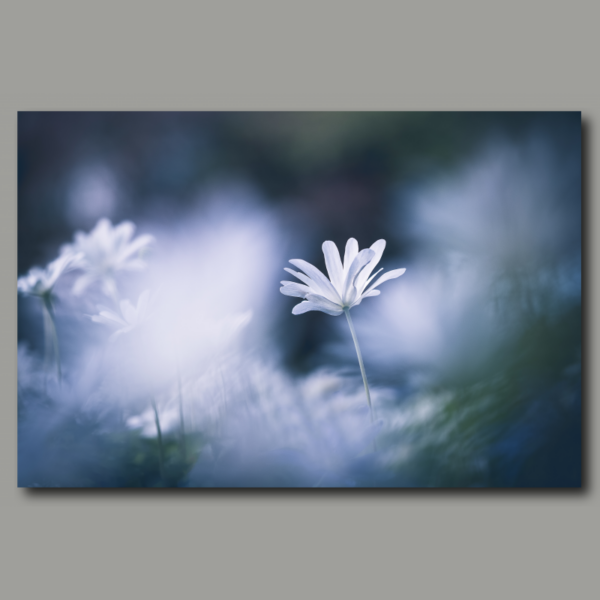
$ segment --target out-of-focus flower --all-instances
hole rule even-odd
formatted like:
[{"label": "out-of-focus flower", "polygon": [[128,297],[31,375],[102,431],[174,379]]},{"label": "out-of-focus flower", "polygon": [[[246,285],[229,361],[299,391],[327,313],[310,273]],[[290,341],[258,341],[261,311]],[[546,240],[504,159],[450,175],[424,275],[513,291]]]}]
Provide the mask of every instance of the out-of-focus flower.
[{"label": "out-of-focus flower", "polygon": [[75,264],[81,257],[73,252],[64,252],[56,259],[48,264],[46,268],[34,267],[25,275],[19,278],[17,283],[18,291],[22,293],[42,297],[46,297],[51,293],[52,289],[60,276],[67,270],[74,268]]},{"label": "out-of-focus flower", "polygon": [[73,293],[78,296],[93,282],[98,281],[102,282],[102,290],[107,296],[116,299],[117,293],[115,274],[119,271],[128,271],[145,269],[146,263],[139,256],[139,252],[155,241],[152,235],[144,234],[132,240],[135,230],[135,226],[132,222],[126,221],[114,227],[110,220],[104,218],[99,220],[93,230],[88,234],[81,232],[75,233],[75,242],[62,248],[64,253],[79,253],[80,256],[73,266],[83,270],[84,274],[77,279],[73,288]]},{"label": "out-of-focus flower", "polygon": [[380,260],[387,242],[382,239],[375,242],[370,249],[359,250],[358,243],[354,238],[350,238],[346,245],[343,265],[336,245],[330,241],[325,241],[322,247],[325,258],[329,279],[318,269],[306,261],[297,258],[288,261],[305,273],[301,273],[288,268],[284,269],[304,283],[281,281],[283,287],[279,290],[285,295],[303,298],[305,300],[293,308],[292,313],[298,315],[313,310],[317,310],[335,316],[361,303],[364,298],[379,295],[381,291],[374,289],[385,281],[401,276],[406,269],[398,269],[387,272],[371,285],[368,286],[383,269],[379,269],[375,274],[370,275]]},{"label": "out-of-focus flower", "polygon": [[150,292],[147,290],[141,294],[135,307],[127,299],[120,301],[120,307],[121,315],[111,310],[101,307],[99,314],[91,316],[92,321],[118,329],[111,335],[110,340],[113,341],[119,336],[132,330],[147,320],[150,310]]},{"label": "out-of-focus flower", "polygon": [[59,345],[52,301],[52,289],[61,275],[66,271],[74,267],[80,256],[71,250],[61,252],[59,257],[47,265],[45,269],[33,267],[28,274],[18,279],[17,286],[19,291],[25,294],[36,296],[41,300],[44,319],[45,356],[45,363],[46,369],[53,358],[56,365],[58,382],[61,382],[61,371]]}]

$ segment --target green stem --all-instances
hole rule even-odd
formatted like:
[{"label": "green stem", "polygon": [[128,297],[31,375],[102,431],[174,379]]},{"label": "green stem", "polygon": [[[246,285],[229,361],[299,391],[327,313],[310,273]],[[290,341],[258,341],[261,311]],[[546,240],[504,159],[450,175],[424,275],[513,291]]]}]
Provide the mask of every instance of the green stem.
[{"label": "green stem", "polygon": [[159,470],[161,479],[164,481],[164,454],[162,437],[162,433],[160,425],[159,416],[155,401],[152,399],[152,407],[154,412],[156,429],[157,429],[157,433],[159,449]]},{"label": "green stem", "polygon": [[374,417],[370,394],[369,388],[361,352],[352,320],[350,315],[349,308],[345,308],[344,310],[350,329],[354,343],[362,376],[368,403],[371,423],[374,423]]}]

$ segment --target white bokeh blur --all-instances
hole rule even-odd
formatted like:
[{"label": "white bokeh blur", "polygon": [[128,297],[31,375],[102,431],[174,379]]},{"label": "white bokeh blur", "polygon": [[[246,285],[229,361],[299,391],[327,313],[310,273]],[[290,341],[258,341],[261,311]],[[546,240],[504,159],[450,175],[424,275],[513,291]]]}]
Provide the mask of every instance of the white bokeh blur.
[{"label": "white bokeh blur", "polygon": [[478,366],[524,322],[535,314],[550,312],[571,299],[578,299],[581,292],[580,242],[579,237],[580,215],[579,162],[574,158],[572,165],[556,165],[556,158],[542,140],[532,138],[527,144],[515,146],[505,142],[488,145],[459,168],[410,189],[403,198],[410,208],[396,221],[399,235],[408,235],[414,239],[419,250],[402,279],[389,285],[376,300],[377,306],[356,314],[355,321],[368,360],[384,369],[416,367],[451,370],[463,365]]}]

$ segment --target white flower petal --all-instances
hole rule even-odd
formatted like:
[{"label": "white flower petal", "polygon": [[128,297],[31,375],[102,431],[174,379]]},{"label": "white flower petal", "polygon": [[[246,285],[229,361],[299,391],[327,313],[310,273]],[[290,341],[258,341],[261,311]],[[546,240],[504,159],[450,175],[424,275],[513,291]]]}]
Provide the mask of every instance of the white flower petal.
[{"label": "white flower petal", "polygon": [[374,251],[370,249],[364,249],[358,253],[348,271],[345,278],[343,294],[342,299],[343,297],[344,304],[348,304],[352,302],[356,296],[356,290],[353,291],[355,278],[359,273],[369,262],[375,255]]},{"label": "white flower petal", "polygon": [[296,277],[305,283],[309,287],[310,287],[314,290],[312,291],[319,292],[313,280],[303,273],[295,271],[289,268],[285,267],[284,270]]},{"label": "white flower petal", "polygon": [[363,299],[372,296],[376,296],[380,294],[380,290],[374,290],[358,296],[357,300],[350,306],[353,307],[357,306],[361,303]]},{"label": "white flower petal", "polygon": [[102,281],[102,289],[104,294],[109,297],[113,299],[118,299],[118,293],[117,286],[116,282],[114,278],[109,276],[105,276]]},{"label": "white flower petal", "polygon": [[340,315],[343,310],[342,306],[336,303],[334,303],[322,296],[317,294],[310,294],[305,298],[309,301],[321,307],[321,309],[328,309],[326,310]]},{"label": "white flower petal", "polygon": [[331,282],[341,296],[342,293],[344,280],[344,271],[337,246],[331,241],[325,241],[322,246],[322,248],[325,259],[326,266]]},{"label": "white flower petal", "polygon": [[89,315],[90,319],[94,322],[99,324],[113,326],[115,323],[111,320],[107,319],[104,317],[100,315]]},{"label": "white flower petal", "polygon": [[347,306],[352,306],[356,299],[359,295],[355,286],[353,284],[349,289],[347,294],[345,298],[344,299],[344,304]]},{"label": "white flower petal", "polygon": [[114,274],[119,271],[126,270],[130,271],[145,269],[146,263],[137,256],[138,251],[154,241],[153,235],[143,235],[134,240],[135,225],[128,220],[114,227],[108,219],[103,218],[98,221],[96,225],[90,233],[76,232],[74,244],[63,246],[62,251],[65,255],[76,252],[81,253],[67,268],[81,268],[90,279],[79,279],[74,288],[74,293],[79,294],[92,282],[97,280],[101,281],[103,293],[115,300],[118,296]]},{"label": "white flower petal", "polygon": [[94,322],[115,327],[114,326],[116,325],[120,327],[125,326],[126,322],[120,317],[111,311],[102,311],[97,315],[93,315],[91,318]]},{"label": "white flower petal", "polygon": [[372,272],[379,262],[386,246],[386,240],[380,239],[371,245],[370,249],[376,253],[369,263],[360,273],[356,278],[355,285],[359,293],[365,289],[367,281]]},{"label": "white flower petal", "polygon": [[379,268],[373,275],[372,274],[363,286],[363,290],[367,287],[370,282],[382,271],[383,271],[383,268]]},{"label": "white flower petal", "polygon": [[[117,245],[119,246],[127,244],[132,237],[135,231],[135,225],[130,221],[124,221],[117,226],[113,228],[112,234]],[[107,234],[110,235],[110,231],[111,225],[110,221],[108,221]]]},{"label": "white flower petal", "polygon": [[393,270],[384,274],[367,290],[366,294],[362,294],[365,296],[376,287],[382,283],[388,280],[396,278],[404,274],[406,270],[404,267],[400,269]]},{"label": "white flower petal", "polygon": [[89,274],[85,274],[77,278],[75,282],[73,287],[72,292],[75,296],[81,295],[85,290],[95,279],[94,275]]},{"label": "white flower petal", "polygon": [[23,293],[28,293],[30,288],[26,276],[21,276],[23,277],[18,278],[17,286],[18,290],[19,291]]},{"label": "white flower petal", "polygon": [[364,298],[373,296],[377,296],[381,294],[381,291],[379,290],[372,290],[362,295],[361,298]]},{"label": "white flower petal", "polygon": [[341,309],[338,311],[331,311],[320,306],[312,302],[308,301],[304,301],[294,307],[292,311],[293,315],[299,315],[309,311],[319,311],[324,312],[333,316],[337,316],[343,312]]},{"label": "white flower petal", "polygon": [[319,310],[319,308],[314,304],[308,301],[304,301],[294,306],[292,310],[292,314],[297,315],[303,314],[306,312],[314,310]]},{"label": "white flower petal", "polygon": [[317,287],[318,292],[333,302],[341,303],[341,299],[337,291],[331,283],[319,269],[307,262],[301,259],[293,259],[288,262],[303,270],[314,282],[314,286],[310,287]]},{"label": "white flower petal", "polygon": [[153,243],[155,239],[152,235],[146,234],[140,236],[123,248],[119,255],[119,260],[125,260],[136,252],[149,245]]},{"label": "white flower petal", "polygon": [[118,270],[137,271],[146,269],[147,264],[145,260],[139,259],[127,259],[129,260],[119,262],[115,269]]},{"label": "white flower petal", "polygon": [[90,233],[89,236],[82,232],[78,232],[76,235],[76,241],[85,241],[89,237],[94,237],[98,239],[106,238],[109,234],[109,232],[112,228],[112,224],[110,220],[106,218],[101,218],[97,223]]},{"label": "white flower petal", "polygon": [[70,255],[65,254],[60,256],[49,264],[47,268],[47,273],[48,275],[46,284],[48,288],[52,288],[62,273],[67,269],[69,265],[72,261],[73,257]]},{"label": "white flower petal", "polygon": [[347,242],[345,249],[344,263],[343,267],[345,273],[347,273],[358,252],[359,248],[357,240],[351,237]]},{"label": "white flower petal", "polygon": [[284,285],[280,288],[280,292],[285,295],[290,296],[304,298],[309,294],[314,293],[312,289],[307,286],[298,283],[292,282],[282,282]]}]

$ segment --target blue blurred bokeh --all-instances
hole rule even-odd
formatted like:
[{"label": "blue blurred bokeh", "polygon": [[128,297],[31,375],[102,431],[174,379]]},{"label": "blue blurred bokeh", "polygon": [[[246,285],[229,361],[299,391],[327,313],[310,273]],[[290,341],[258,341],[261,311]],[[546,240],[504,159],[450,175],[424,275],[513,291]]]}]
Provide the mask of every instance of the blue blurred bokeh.
[{"label": "blue blurred bokeh", "polygon": [[[79,296],[71,293],[76,273],[61,276],[52,293],[64,380],[60,384],[48,374],[39,298],[19,296],[19,485],[30,487],[254,487],[578,487],[582,485],[581,265],[582,170],[580,113],[290,113],[74,113],[24,112],[19,114],[18,273],[50,263],[78,231],[90,232],[100,219],[134,222],[137,235],[152,234],[155,242],[144,255],[146,269],[117,274],[118,294],[134,304],[146,289],[153,303],[147,322],[110,342],[110,329],[89,319],[104,307],[119,311],[96,283]],[[321,242],[332,239],[341,249],[352,236],[365,248],[382,237],[388,243],[380,265],[388,269],[407,267],[406,275],[381,286],[381,296],[367,299],[352,311],[374,400],[377,422],[371,426],[353,344],[344,318],[313,312],[293,317],[294,300],[278,293],[289,258],[302,258],[325,271]]]}]

